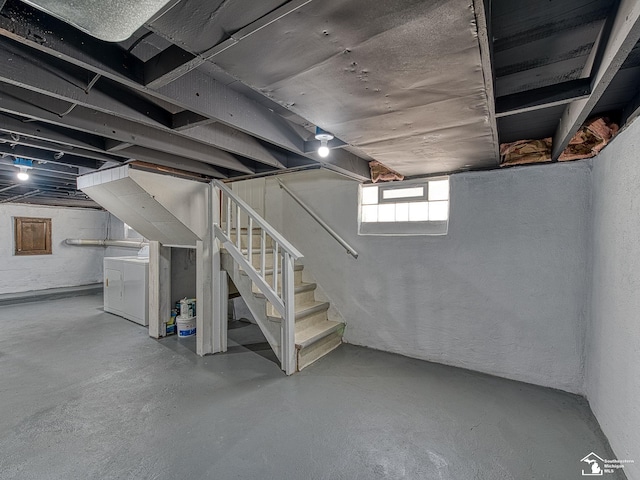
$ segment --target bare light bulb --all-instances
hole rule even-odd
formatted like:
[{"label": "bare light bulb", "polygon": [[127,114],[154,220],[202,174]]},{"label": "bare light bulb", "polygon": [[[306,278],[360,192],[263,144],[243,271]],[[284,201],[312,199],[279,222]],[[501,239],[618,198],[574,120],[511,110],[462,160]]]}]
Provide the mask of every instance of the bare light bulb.
[{"label": "bare light bulb", "polygon": [[327,140],[321,140],[321,145],[318,150],[318,155],[323,158],[325,158],[329,155],[330,151],[330,150],[327,145]]},{"label": "bare light bulb", "polygon": [[27,181],[29,178],[29,174],[27,173],[27,169],[23,167],[21,167],[19,172],[17,174],[17,178],[22,181]]},{"label": "bare light bulb", "polygon": [[330,154],[330,150],[328,147],[328,141],[333,140],[334,136],[318,127],[316,127],[316,133],[315,138],[320,141],[320,146],[318,149],[318,155],[323,158],[325,158]]}]

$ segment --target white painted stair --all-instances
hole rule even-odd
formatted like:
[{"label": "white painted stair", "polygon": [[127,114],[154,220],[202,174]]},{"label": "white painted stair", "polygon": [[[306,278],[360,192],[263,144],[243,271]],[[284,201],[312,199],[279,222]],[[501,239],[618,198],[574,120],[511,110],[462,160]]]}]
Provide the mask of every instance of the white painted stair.
[{"label": "white painted stair", "polygon": [[[300,371],[336,348],[342,343],[342,335],[346,325],[340,321],[333,321],[328,318],[330,303],[316,300],[317,283],[303,282],[303,264],[294,264],[295,312],[295,328],[296,370]],[[227,271],[279,359],[281,350],[280,341],[280,328],[281,316],[277,310],[243,270],[233,259],[230,254],[222,249],[222,267]],[[265,243],[265,280],[272,286],[274,266],[273,259],[274,252],[269,241]],[[251,262],[259,272],[261,268],[261,241],[258,228],[256,229],[252,241]],[[241,246],[243,255],[248,255],[247,244],[247,229],[241,229]],[[237,236],[234,228],[231,233],[232,239],[237,246]],[[276,291],[281,292],[281,283]]]}]

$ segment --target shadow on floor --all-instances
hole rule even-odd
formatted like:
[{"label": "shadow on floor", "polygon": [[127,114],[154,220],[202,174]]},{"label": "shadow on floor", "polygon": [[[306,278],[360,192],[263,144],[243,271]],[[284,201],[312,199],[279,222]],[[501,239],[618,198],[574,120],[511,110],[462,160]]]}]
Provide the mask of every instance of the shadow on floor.
[{"label": "shadow on floor", "polygon": [[246,319],[242,318],[229,320],[228,327],[228,345],[227,354],[235,354],[247,352],[252,352],[277,364],[280,364],[270,345],[264,336],[258,325],[252,323]]}]

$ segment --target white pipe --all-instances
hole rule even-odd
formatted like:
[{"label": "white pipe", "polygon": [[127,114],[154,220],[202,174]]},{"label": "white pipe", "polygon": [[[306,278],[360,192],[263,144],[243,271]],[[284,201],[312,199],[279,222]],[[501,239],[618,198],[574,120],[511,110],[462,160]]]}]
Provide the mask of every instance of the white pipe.
[{"label": "white pipe", "polygon": [[139,249],[145,246],[149,246],[149,243],[144,241],[137,241],[115,240],[98,240],[90,239],[92,240],[78,239],[66,239],[65,242],[67,245],[90,246],[99,246],[110,247],[108,246],[127,248],[134,248]]}]

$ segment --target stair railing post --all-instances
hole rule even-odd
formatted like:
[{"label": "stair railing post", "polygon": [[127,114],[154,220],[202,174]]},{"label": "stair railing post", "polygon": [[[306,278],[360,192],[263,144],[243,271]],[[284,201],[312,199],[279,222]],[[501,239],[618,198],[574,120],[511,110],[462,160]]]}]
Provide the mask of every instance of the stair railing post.
[{"label": "stair railing post", "polygon": [[283,276],[282,291],[285,310],[285,314],[282,319],[281,340],[281,349],[282,369],[289,375],[295,373],[297,369],[295,342],[295,305],[294,300],[295,296],[294,283],[294,262],[290,255],[285,250],[283,257],[283,263],[282,270]]},{"label": "stair railing post", "polygon": [[266,263],[266,233],[264,229],[262,229],[261,232],[261,243],[260,266],[260,272],[262,279],[266,279],[265,275]]}]

